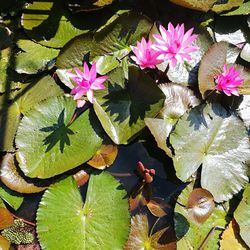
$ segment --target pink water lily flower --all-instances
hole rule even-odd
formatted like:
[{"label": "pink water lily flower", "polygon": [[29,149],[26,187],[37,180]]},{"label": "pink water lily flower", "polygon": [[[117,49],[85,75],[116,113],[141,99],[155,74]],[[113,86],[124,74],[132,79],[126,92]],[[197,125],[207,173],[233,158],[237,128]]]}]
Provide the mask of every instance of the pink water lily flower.
[{"label": "pink water lily flower", "polygon": [[197,35],[192,35],[193,28],[189,29],[185,34],[184,24],[179,25],[178,23],[175,29],[171,22],[168,25],[168,30],[166,30],[161,24],[159,28],[161,35],[155,33],[153,36],[156,41],[152,48],[160,53],[158,59],[165,60],[169,60],[169,64],[171,68],[174,68],[178,62],[182,62],[185,60],[191,60],[190,52],[191,53],[196,51],[200,48],[196,46],[192,46],[192,42],[197,38]]},{"label": "pink water lily flower", "polygon": [[217,84],[215,87],[216,90],[223,91],[226,95],[231,96],[231,94],[238,96],[239,96],[238,90],[237,87],[238,86],[244,82],[244,80],[243,79],[239,77],[240,73],[240,71],[237,71],[234,66],[228,68],[226,64],[225,64],[223,68],[223,72],[220,74],[215,76],[215,81]]},{"label": "pink water lily flower", "polygon": [[158,64],[164,61],[156,58],[160,55],[160,53],[152,49],[152,42],[150,41],[147,42],[143,36],[141,42],[137,41],[137,46],[131,46],[133,53],[134,51],[135,56],[131,56],[131,59],[135,61],[140,67],[141,69],[150,68],[155,68],[157,64]]},{"label": "pink water lily flower", "polygon": [[86,95],[88,99],[92,104],[94,99],[94,95],[93,91],[96,90],[100,90],[105,88],[105,87],[102,83],[106,81],[109,78],[106,76],[97,77],[96,67],[96,63],[93,63],[92,68],[91,66],[90,70],[86,62],[84,62],[84,72],[77,68],[73,68],[76,74],[69,72],[68,75],[73,81],[77,83],[77,87],[76,85],[69,94],[74,95],[74,100],[77,100],[77,107],[81,107],[85,104],[85,100],[80,99],[85,95]]}]

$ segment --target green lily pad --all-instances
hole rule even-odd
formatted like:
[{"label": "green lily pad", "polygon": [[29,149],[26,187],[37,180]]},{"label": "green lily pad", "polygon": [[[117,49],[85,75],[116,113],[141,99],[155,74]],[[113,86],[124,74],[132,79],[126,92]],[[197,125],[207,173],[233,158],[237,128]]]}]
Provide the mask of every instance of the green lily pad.
[{"label": "green lily pad", "polygon": [[13,143],[15,135],[19,122],[21,114],[24,114],[30,109],[38,102],[46,99],[51,96],[62,95],[63,93],[59,86],[55,83],[54,79],[49,76],[45,76],[41,78],[35,78],[32,83],[26,84],[22,84],[22,88],[18,91],[12,99],[11,104],[6,105],[4,102],[0,108],[0,122],[1,126],[0,135],[0,151],[13,151]]},{"label": "green lily pad", "polygon": [[249,133],[250,131],[250,95],[245,95],[244,94],[243,99],[238,108],[237,111],[239,115],[243,121],[248,130]]},{"label": "green lily pad", "polygon": [[65,72],[64,69],[68,69],[70,70],[74,67],[82,67],[83,61],[83,56],[89,52],[90,52],[90,61],[97,62],[97,72],[100,74],[106,74],[114,69],[123,65],[123,61],[127,61],[127,56],[131,50],[130,45],[133,45],[144,36],[146,37],[152,26],[152,22],[146,17],[142,15],[131,12],[126,12],[119,15],[115,15],[100,29],[94,35],[91,33],[81,35],[75,38],[65,45],[58,56],[56,64],[59,69],[58,75],[63,82],[69,87],[69,81],[64,77]]},{"label": "green lily pad", "polygon": [[243,122],[233,114],[226,113],[228,112],[218,104],[198,106],[182,116],[177,124],[175,129],[170,136],[170,141],[175,151],[175,156],[173,160],[177,175],[182,181],[186,181],[191,175],[195,173],[202,163],[201,182],[201,186],[211,192],[217,202],[228,200],[235,194],[239,192],[248,181],[246,161],[250,160],[250,148],[248,135]]},{"label": "green lily pad", "polygon": [[244,1],[244,3],[240,4],[238,8],[232,10],[222,15],[228,16],[239,15],[246,15],[250,14],[250,2],[248,1]]},{"label": "green lily pad", "polygon": [[16,193],[6,187],[0,182],[0,198],[10,205],[13,209],[17,210],[21,205],[24,199],[24,197],[20,195],[16,195]]},{"label": "green lily pad", "polygon": [[[125,199],[126,193],[121,187],[119,182],[110,175],[104,172],[98,175],[91,175],[89,182],[85,203],[83,203],[81,195],[73,178],[69,177],[57,183],[49,188],[45,193],[40,203],[37,215],[37,230],[39,241],[43,249],[57,250],[58,246],[62,249],[76,249],[80,250],[105,249],[122,249],[127,239],[129,231],[130,218],[128,210],[128,201]],[[113,235],[116,237],[109,238]]]},{"label": "green lily pad", "polygon": [[141,130],[145,127],[144,118],[151,118],[155,117],[162,107],[164,100],[164,95],[153,80],[147,74],[133,66],[129,68],[129,78],[126,82],[121,68],[114,70],[109,76],[108,87],[104,90],[96,93],[96,100],[94,103],[94,109],[105,131],[116,144],[125,144]]},{"label": "green lily pad", "polygon": [[92,157],[102,144],[102,140],[100,136],[101,129],[93,113],[87,110],[83,113],[72,123],[68,125],[75,111],[76,104],[72,97],[65,97],[52,97],[39,104],[33,109],[26,113],[19,126],[17,133],[15,142],[18,149],[17,156],[21,170],[29,177],[48,178],[62,173],[68,170],[72,169],[88,160]]},{"label": "green lily pad", "polygon": [[240,229],[240,234],[242,238],[249,247],[250,247],[250,212],[249,208],[250,196],[250,184],[248,184],[245,189],[243,193],[243,197],[240,203],[234,213],[234,216],[236,220],[239,225]]},{"label": "green lily pad", "polygon": [[222,4],[223,3],[215,4],[212,9],[212,10],[217,13],[222,13],[220,12],[231,10],[233,8],[238,7],[243,4],[244,0],[228,0],[227,2]]},{"label": "green lily pad", "polygon": [[102,18],[97,18],[93,19],[93,15],[88,14],[82,15],[74,15],[66,8],[65,3],[59,0],[54,1],[50,0],[42,2],[40,1],[35,1],[31,4],[29,4],[23,12],[22,19],[22,25],[25,31],[30,38],[43,45],[50,47],[57,48],[61,48],[69,41],[76,36],[87,32],[91,29],[96,28]]},{"label": "green lily pad", "polygon": [[190,220],[188,214],[188,210],[184,207],[179,204],[186,206],[189,196],[193,189],[193,184],[191,183],[182,191],[178,198],[178,202],[175,207],[174,219],[175,229],[177,240],[177,249],[199,249],[211,230],[214,230],[214,232],[208,240],[206,244],[202,249],[207,250],[218,250],[218,244],[220,237],[221,231],[214,228],[218,227],[224,227],[226,223],[225,216],[226,218],[226,213],[222,207],[220,206],[215,207],[214,211],[206,221],[201,225],[197,224]]},{"label": "green lily pad", "polygon": [[22,49],[23,51],[17,54],[15,58],[15,69],[18,73],[35,74],[39,72],[43,71],[51,67],[53,65],[49,65],[50,61],[58,56],[59,50],[42,46],[41,45],[30,40],[19,39],[17,43],[18,47]]}]

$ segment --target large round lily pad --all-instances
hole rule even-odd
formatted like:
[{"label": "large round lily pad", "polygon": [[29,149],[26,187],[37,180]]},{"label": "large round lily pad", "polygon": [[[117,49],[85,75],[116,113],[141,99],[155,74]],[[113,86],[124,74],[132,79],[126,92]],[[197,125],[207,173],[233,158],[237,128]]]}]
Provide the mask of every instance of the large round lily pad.
[{"label": "large round lily pad", "polygon": [[188,113],[184,114],[177,124],[175,129],[170,136],[170,141],[175,151],[174,164],[176,171],[177,177],[185,182],[202,164],[201,181],[202,187],[208,190],[213,194],[215,201],[219,202],[230,199],[232,195],[238,193],[248,180],[247,173],[248,168],[245,164],[250,158],[250,148],[248,135],[243,122],[233,114],[229,114],[224,108],[218,104],[213,105],[199,106],[193,109]]},{"label": "large round lily pad", "polygon": [[87,194],[85,203],[83,203],[81,195],[73,178],[70,177],[52,186],[45,193],[39,206],[37,217],[37,230],[39,240],[43,249],[55,250],[59,249],[64,250],[73,249],[84,250],[103,249],[107,250],[118,249],[122,249],[127,239],[129,231],[130,218],[128,210],[128,203],[126,198],[125,200],[126,192],[121,187],[119,182],[110,175],[104,172],[98,175],[92,175],[89,181]]},{"label": "large round lily pad", "polygon": [[156,116],[161,109],[164,101],[164,95],[153,80],[142,71],[135,67],[129,67],[129,78],[127,82],[124,77],[121,69],[117,69],[110,74],[109,83],[108,87],[104,90],[96,94],[96,100],[94,104],[94,108],[97,115],[102,124],[103,127],[112,140],[117,144],[127,144],[129,140],[145,127],[144,118],[152,118]]},{"label": "large round lily pad", "polygon": [[21,170],[30,177],[48,178],[57,175],[75,167],[85,162],[90,159],[101,145],[102,141],[101,137],[99,136],[100,128],[94,114],[87,110],[83,113],[70,125],[68,125],[74,113],[76,104],[72,97],[54,97],[48,99],[38,105],[33,109],[26,113],[19,126],[16,138],[16,145],[18,149],[17,156]]}]

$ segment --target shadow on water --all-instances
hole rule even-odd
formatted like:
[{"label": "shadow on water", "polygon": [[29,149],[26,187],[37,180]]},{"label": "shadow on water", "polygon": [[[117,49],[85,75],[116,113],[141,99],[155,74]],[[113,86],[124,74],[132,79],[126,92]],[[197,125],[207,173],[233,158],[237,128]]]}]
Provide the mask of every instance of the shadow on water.
[{"label": "shadow on water", "polygon": [[52,132],[43,140],[44,144],[42,145],[47,145],[46,152],[50,151],[59,141],[60,149],[61,153],[63,153],[65,145],[70,145],[70,142],[69,135],[73,135],[75,133],[65,125],[64,121],[64,117],[65,109],[63,109],[58,118],[57,123],[56,123],[51,126],[45,127],[40,129],[40,131],[45,132]]}]

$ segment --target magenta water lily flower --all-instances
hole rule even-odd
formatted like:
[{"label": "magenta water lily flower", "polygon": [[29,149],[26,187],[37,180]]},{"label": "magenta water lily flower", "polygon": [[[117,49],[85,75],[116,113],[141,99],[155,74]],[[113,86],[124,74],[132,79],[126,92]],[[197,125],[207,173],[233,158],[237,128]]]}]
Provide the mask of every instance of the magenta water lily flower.
[{"label": "magenta water lily flower", "polygon": [[84,62],[84,72],[77,68],[74,68],[76,74],[69,72],[68,75],[73,81],[77,83],[77,87],[76,85],[72,90],[70,94],[74,96],[74,100],[77,100],[77,107],[81,107],[85,104],[85,100],[82,99],[83,96],[86,95],[88,100],[93,104],[94,96],[93,90],[100,90],[105,88],[105,87],[102,83],[106,81],[109,78],[106,76],[97,77],[96,67],[96,63],[93,63],[92,68],[91,66],[90,70],[86,62]]},{"label": "magenta water lily flower", "polygon": [[137,41],[137,46],[131,46],[133,53],[134,51],[135,56],[131,56],[131,59],[135,61],[140,67],[141,69],[150,68],[155,68],[157,64],[158,64],[164,61],[156,58],[160,55],[159,52],[152,49],[152,42],[150,41],[147,42],[145,38],[143,37],[141,41],[142,42]]},{"label": "magenta water lily flower", "polygon": [[197,38],[197,35],[192,35],[193,28],[189,29],[185,34],[184,24],[179,25],[178,23],[175,29],[171,22],[168,25],[168,30],[166,30],[161,24],[159,28],[161,35],[155,33],[153,36],[156,42],[152,47],[152,48],[160,53],[160,56],[158,56],[158,59],[163,60],[169,60],[169,64],[171,68],[175,67],[178,62],[182,62],[185,60],[191,60],[190,52],[191,53],[196,51],[200,48],[196,46],[192,46],[192,42]]},{"label": "magenta water lily flower", "polygon": [[239,77],[240,73],[240,71],[237,71],[234,66],[228,68],[226,64],[225,64],[223,68],[223,72],[220,74],[214,77],[217,84],[215,87],[216,90],[223,91],[226,95],[231,96],[231,94],[238,96],[239,96],[238,90],[237,87],[238,86],[244,82],[244,80],[243,79]]}]

